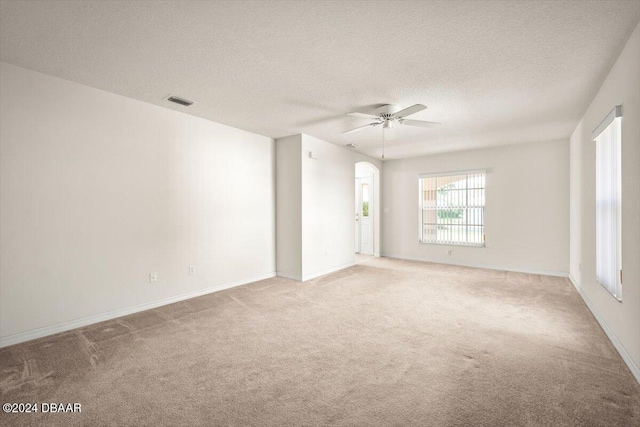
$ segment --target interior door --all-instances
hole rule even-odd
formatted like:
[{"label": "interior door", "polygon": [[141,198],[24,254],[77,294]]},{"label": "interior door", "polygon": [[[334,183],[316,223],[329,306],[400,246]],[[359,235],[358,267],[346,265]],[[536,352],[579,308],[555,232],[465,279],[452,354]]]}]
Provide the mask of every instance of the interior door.
[{"label": "interior door", "polygon": [[355,178],[355,201],[354,205],[355,209],[355,252],[360,254],[360,212],[361,208],[360,207],[361,203],[360,184],[360,178]]},{"label": "interior door", "polygon": [[373,232],[373,181],[371,177],[362,177],[357,180],[358,188],[357,186],[358,208],[357,219],[359,223],[359,244],[360,248],[359,253],[367,255],[374,255]]}]

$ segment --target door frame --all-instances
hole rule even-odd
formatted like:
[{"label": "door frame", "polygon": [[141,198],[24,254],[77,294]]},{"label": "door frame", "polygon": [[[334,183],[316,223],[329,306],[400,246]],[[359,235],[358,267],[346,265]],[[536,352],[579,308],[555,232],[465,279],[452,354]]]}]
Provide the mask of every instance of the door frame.
[{"label": "door frame", "polygon": [[[371,176],[372,178],[373,192],[372,190],[373,204],[369,208],[373,218],[373,233],[372,237],[373,241],[373,252],[374,256],[379,257],[380,255],[381,240],[380,225],[381,220],[380,203],[380,170],[373,164],[363,161],[355,163],[355,179],[359,176]],[[354,240],[359,237],[359,231],[354,220]],[[354,204],[355,212],[357,212],[357,208],[355,205],[358,199],[354,197]],[[354,189],[355,191],[356,180],[354,180]]]},{"label": "door frame", "polygon": [[[356,234],[357,236],[356,253],[367,255],[374,255],[374,225],[375,217],[373,211],[374,196],[373,177],[373,173],[372,175],[356,177],[356,208],[358,212],[356,214]],[[366,194],[369,203],[366,218],[363,214],[365,192],[364,187],[365,183],[367,185]],[[368,235],[368,244],[363,247],[363,236]]]}]

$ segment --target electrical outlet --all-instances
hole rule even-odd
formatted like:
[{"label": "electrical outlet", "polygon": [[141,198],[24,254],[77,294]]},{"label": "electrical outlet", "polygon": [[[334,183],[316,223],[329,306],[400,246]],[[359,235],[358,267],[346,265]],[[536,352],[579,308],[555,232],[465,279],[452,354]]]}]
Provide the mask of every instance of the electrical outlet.
[{"label": "electrical outlet", "polygon": [[448,256],[452,255],[452,250],[450,249],[447,250],[447,255],[450,255]]},{"label": "electrical outlet", "polygon": [[157,272],[153,272],[149,274],[149,281],[150,283],[157,282],[158,280],[158,274]]},{"label": "electrical outlet", "polygon": [[194,275],[195,273],[195,265],[190,265],[189,268],[189,275]]}]

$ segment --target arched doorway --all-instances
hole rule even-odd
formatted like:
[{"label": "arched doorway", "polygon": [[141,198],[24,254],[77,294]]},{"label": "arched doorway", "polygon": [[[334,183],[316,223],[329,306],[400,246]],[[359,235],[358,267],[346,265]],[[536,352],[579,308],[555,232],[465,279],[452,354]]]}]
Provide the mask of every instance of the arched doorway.
[{"label": "arched doorway", "polygon": [[380,244],[379,240],[380,232],[380,180],[378,168],[372,164],[367,162],[357,162],[355,168],[355,252],[359,254],[366,255],[380,256]]}]

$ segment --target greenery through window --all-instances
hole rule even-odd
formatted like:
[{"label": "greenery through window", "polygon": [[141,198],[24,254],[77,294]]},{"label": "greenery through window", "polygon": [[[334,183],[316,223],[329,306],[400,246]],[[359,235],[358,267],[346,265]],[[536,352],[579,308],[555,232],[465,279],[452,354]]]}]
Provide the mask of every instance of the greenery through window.
[{"label": "greenery through window", "polygon": [[424,175],[419,177],[420,199],[420,242],[425,243],[430,243],[475,246],[484,246],[485,171],[476,171],[475,172],[435,175]]}]

